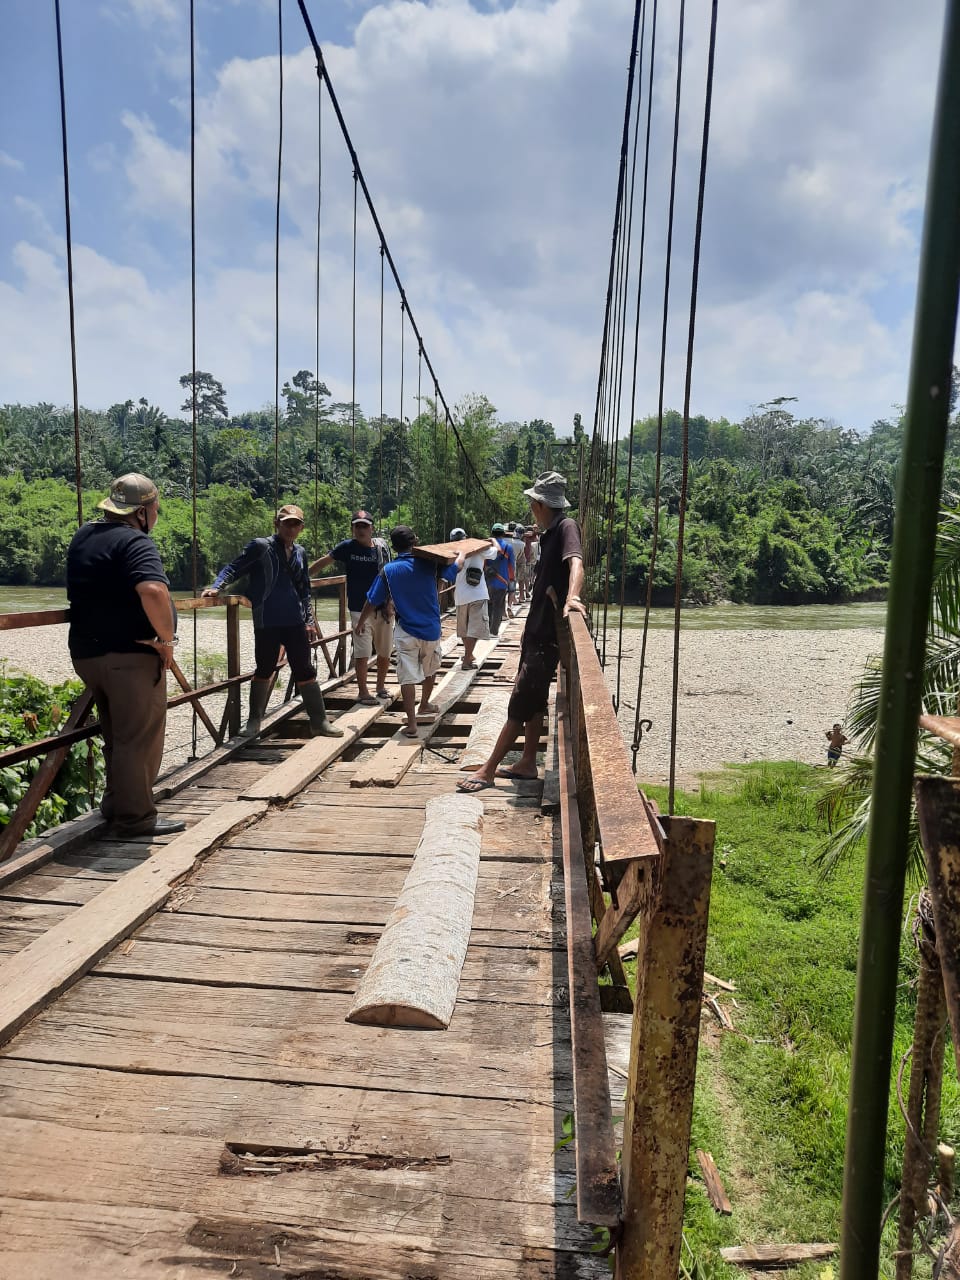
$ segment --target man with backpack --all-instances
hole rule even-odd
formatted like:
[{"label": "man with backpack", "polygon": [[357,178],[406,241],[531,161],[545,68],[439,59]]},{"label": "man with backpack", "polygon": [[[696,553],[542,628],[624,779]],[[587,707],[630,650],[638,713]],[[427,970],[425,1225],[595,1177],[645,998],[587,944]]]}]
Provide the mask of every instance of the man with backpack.
[{"label": "man with backpack", "polygon": [[342,737],[344,732],[330,723],[312,659],[311,643],[317,634],[305,551],[296,543],[305,523],[302,509],[289,503],[277,512],[274,535],[250,541],[235,560],[220,570],[211,587],[203,590],[203,597],[212,597],[244,575],[249,579],[244,593],[250,598],[253,612],[256,670],[251,684],[249,720],[241,732],[243,736],[257,736],[266,709],[281,647],[285,652],[308,717],[312,736]]},{"label": "man with backpack", "polygon": [[[366,706],[376,705],[377,698],[386,699],[390,696],[385,687],[394,640],[393,608],[389,599],[374,615],[369,626],[360,634],[356,628],[370,588],[391,556],[384,540],[373,536],[373,517],[365,510],[358,510],[351,519],[352,538],[339,542],[328,554],[310,564],[309,571],[312,576],[335,561],[342,566],[346,577],[347,601],[353,627],[353,655],[356,671],[359,701]],[[375,650],[376,654],[377,684],[375,697],[371,696],[367,683],[369,662]]]},{"label": "man with backpack", "polygon": [[489,626],[492,635],[497,636],[503,620],[509,586],[515,574],[515,562],[512,544],[505,534],[505,526],[498,521],[491,526],[491,534],[498,549],[498,554],[486,567],[486,579],[489,596]]},{"label": "man with backpack", "polygon": [[[495,558],[499,549],[492,537],[489,546],[484,550],[465,556],[454,587],[454,600],[457,617],[457,635],[463,642],[464,652],[461,666],[463,670],[475,669],[474,652],[477,641],[490,639],[489,616],[489,595],[484,573],[485,563]],[[457,542],[466,538],[466,530],[458,527],[450,531],[450,542]],[[456,562],[459,567],[461,558]]]}]

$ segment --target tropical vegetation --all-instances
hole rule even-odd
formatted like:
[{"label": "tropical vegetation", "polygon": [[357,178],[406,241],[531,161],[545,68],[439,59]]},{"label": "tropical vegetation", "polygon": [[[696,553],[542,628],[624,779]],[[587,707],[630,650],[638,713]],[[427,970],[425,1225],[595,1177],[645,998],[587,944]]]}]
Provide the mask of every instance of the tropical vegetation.
[{"label": "tropical vegetation", "polygon": [[[281,406],[230,414],[225,387],[209,372],[196,372],[196,431],[194,435],[194,375],[184,373],[182,416],[172,417],[144,398],[119,401],[102,410],[81,409],[79,420],[83,511],[88,517],[113,476],[133,469],[152,475],[163,491],[163,516],[156,535],[175,586],[191,586],[194,570],[193,497],[197,507],[196,572],[202,581],[250,534],[268,529],[275,499],[296,502],[307,512],[306,540],[319,553],[347,528],[351,508],[364,505],[384,524],[409,521],[425,539],[442,538],[453,523],[484,532],[492,519],[524,519],[527,508],[522,492],[541,469],[565,471],[575,502],[583,469],[589,469],[589,442],[579,415],[574,415],[572,435],[562,435],[547,420],[504,421],[485,395],[470,395],[454,407],[456,434],[432,399],[423,396],[415,418],[367,417],[359,405],[333,401],[323,380],[302,369],[283,384]],[[683,567],[683,594],[693,602],[798,603],[844,601],[884,591],[889,560],[902,418],[880,421],[865,435],[824,420],[797,418],[782,399],[758,407],[740,423],[697,415],[689,423],[690,484]],[[42,403],[0,406],[0,583],[57,585],[63,581],[64,550],[77,519],[73,411]],[[662,419],[643,417],[617,447],[613,491],[609,588],[632,602],[645,597],[653,539],[658,434],[662,444],[654,601],[671,598],[676,564],[680,494],[681,414],[669,409]],[[948,484],[960,481],[960,425],[954,416],[948,456]]]}]

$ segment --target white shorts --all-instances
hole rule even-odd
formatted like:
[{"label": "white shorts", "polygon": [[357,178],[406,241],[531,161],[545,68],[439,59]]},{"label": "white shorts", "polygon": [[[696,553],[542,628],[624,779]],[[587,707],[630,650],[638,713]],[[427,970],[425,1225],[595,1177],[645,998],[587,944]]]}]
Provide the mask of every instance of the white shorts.
[{"label": "white shorts", "polygon": [[395,627],[395,642],[397,657],[397,679],[400,684],[420,684],[426,679],[437,674],[441,666],[442,655],[440,638],[433,640],[425,640],[409,635],[398,622]]},{"label": "white shorts", "polygon": [[480,640],[486,640],[490,638],[489,622],[489,601],[484,599],[462,604],[457,607],[457,618],[456,622],[457,634],[459,638],[470,638]]},{"label": "white shorts", "polygon": [[360,615],[360,611],[351,611],[350,615],[353,628],[353,661],[371,658],[375,649],[378,656],[388,656],[393,650],[393,621],[384,617],[379,610],[366,622],[364,632],[358,636],[356,628]]}]

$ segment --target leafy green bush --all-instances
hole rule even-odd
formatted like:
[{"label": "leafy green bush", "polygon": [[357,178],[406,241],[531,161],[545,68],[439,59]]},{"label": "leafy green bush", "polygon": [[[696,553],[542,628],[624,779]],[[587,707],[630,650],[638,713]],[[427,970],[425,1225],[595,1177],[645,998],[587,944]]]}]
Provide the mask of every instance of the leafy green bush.
[{"label": "leafy green bush", "polygon": [[[55,734],[69,715],[70,706],[84,688],[80,681],[68,681],[52,687],[31,676],[11,676],[0,669],[0,751]],[[72,747],[25,835],[30,837],[89,810],[103,789],[104,769],[102,750],[96,738]],[[28,760],[0,768],[0,826],[6,826],[45,757],[39,755]]]}]

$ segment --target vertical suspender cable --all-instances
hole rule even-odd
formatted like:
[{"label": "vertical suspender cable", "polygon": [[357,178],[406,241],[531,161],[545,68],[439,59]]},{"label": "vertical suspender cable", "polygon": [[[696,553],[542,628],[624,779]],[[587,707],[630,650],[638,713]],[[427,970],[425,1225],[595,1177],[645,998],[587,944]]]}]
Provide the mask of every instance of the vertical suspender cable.
[{"label": "vertical suspender cable", "polygon": [[[192,429],[191,486],[192,546],[191,550],[192,592],[195,599],[199,593],[197,500],[198,459],[197,438],[197,323],[196,248],[196,125],[195,12],[194,0],[189,1],[189,19],[190,61],[189,66],[190,88],[190,248],[191,270],[191,380],[192,387],[191,406]],[[193,609],[193,673],[194,687],[198,687],[198,611]],[[193,759],[197,756],[198,716],[195,704],[191,704],[192,715],[191,722],[192,751]]]},{"label": "vertical suspender cable", "polygon": [[75,479],[78,527],[83,524],[80,422],[78,386],[71,219],[64,68],[62,38],[60,0],[55,0],[55,16],[57,43],[61,126],[62,160],[64,191],[66,255],[73,402]]},{"label": "vertical suspender cable", "polygon": [[321,223],[322,201],[322,110],[323,88],[322,79],[318,79],[318,107],[317,114],[318,136],[318,170],[316,236],[315,309],[315,407],[314,478],[313,543],[315,556],[322,554],[319,543],[319,454],[320,398],[320,300],[321,278]]},{"label": "vertical suspender cable", "polygon": [[274,509],[278,511],[280,504],[279,440],[280,422],[279,400],[280,392],[279,344],[280,240],[281,186],[282,174],[284,82],[283,77],[283,0],[278,0],[278,48],[279,94],[277,174],[275,221],[275,419],[274,450]]},{"label": "vertical suspender cable", "polygon": [[[674,812],[680,645],[680,620],[684,538],[688,482],[689,444],[689,422],[696,315],[703,219],[715,57],[718,0],[712,0],[697,205],[692,268],[688,334],[686,358],[682,434],[682,463],[676,574],[675,580],[673,660],[669,790],[669,814]],[[683,0],[681,0],[680,46],[682,54]]]},{"label": "vertical suspender cable", "polygon": [[382,525],[383,513],[383,471],[384,461],[383,442],[384,420],[384,252],[382,244],[380,250],[381,267],[380,278],[380,396],[379,423],[379,455],[378,478],[378,531]]},{"label": "vertical suspender cable", "polygon": [[358,506],[356,479],[356,395],[357,313],[356,303],[357,297],[357,206],[358,176],[355,168],[353,176],[354,187],[353,194],[352,268],[352,324],[351,399],[351,506],[355,510]]},{"label": "vertical suspender cable", "polygon": [[404,382],[405,360],[405,306],[401,297],[400,311],[401,309],[400,362],[400,398],[398,438],[398,454],[396,492],[397,505],[400,506],[403,469],[404,413]]},{"label": "vertical suspender cable", "polygon": [[898,963],[907,856],[910,802],[921,699],[924,656],[950,399],[951,369],[956,336],[960,271],[960,165],[960,0],[948,0],[930,157],[903,448],[899,478],[880,695],[858,967],[842,1214],[840,1280],[873,1280],[878,1271],[890,1075],[898,988]]}]

